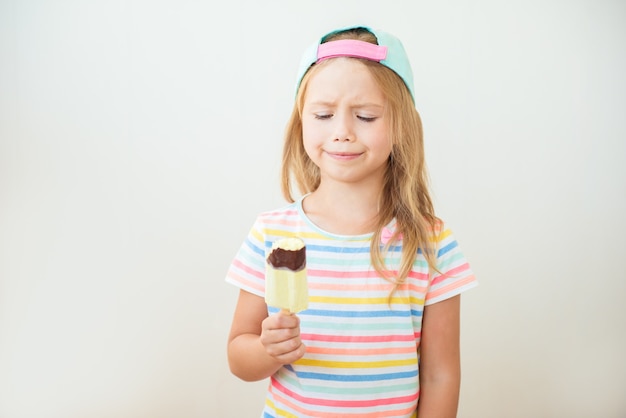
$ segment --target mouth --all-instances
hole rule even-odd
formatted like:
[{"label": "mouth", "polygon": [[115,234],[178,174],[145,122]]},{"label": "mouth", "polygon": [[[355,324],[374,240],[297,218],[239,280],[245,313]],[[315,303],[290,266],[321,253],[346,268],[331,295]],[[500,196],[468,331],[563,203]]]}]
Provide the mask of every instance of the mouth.
[{"label": "mouth", "polygon": [[353,160],[361,156],[362,154],[363,153],[345,152],[327,152],[329,151],[325,152],[332,158],[337,160],[346,161]]}]

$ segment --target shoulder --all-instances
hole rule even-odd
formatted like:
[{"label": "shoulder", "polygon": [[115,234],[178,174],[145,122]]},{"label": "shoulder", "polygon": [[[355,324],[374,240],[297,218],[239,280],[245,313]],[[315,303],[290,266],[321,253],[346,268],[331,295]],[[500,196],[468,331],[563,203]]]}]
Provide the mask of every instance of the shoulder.
[{"label": "shoulder", "polygon": [[298,202],[294,202],[283,206],[279,208],[262,212],[257,215],[256,224],[265,226],[278,225],[284,225],[296,220],[300,217],[298,206]]},{"label": "shoulder", "polygon": [[434,222],[431,226],[429,230],[430,239],[439,246],[443,243],[449,242],[449,241],[454,239],[452,231],[447,223],[446,223],[440,218],[436,218]]},{"label": "shoulder", "polygon": [[302,221],[300,214],[299,206],[299,202],[294,202],[275,209],[262,212],[258,214],[252,229],[252,234],[262,241],[266,241],[276,236],[282,236],[300,228]]},{"label": "shoulder", "polygon": [[277,218],[292,217],[298,216],[299,212],[299,202],[293,202],[275,209],[264,211],[258,214],[258,219],[265,220],[269,220]]}]

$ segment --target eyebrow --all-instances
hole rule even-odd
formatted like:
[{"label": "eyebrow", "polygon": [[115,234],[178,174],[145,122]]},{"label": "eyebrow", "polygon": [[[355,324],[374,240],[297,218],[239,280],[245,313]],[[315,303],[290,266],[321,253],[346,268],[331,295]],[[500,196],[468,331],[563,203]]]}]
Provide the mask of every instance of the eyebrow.
[{"label": "eyebrow", "polygon": [[[359,103],[355,105],[351,106],[351,108],[377,108],[384,109],[385,106],[377,103],[369,102],[365,102],[363,103]],[[318,101],[309,102],[309,106],[323,106],[330,107],[335,106],[335,102],[331,101],[320,100]]]}]

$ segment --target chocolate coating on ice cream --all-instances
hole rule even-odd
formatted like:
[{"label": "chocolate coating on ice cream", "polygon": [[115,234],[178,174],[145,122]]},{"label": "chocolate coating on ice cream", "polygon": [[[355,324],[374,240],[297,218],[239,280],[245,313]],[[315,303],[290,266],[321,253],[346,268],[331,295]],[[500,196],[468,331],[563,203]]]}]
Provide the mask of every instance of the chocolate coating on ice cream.
[{"label": "chocolate coating on ice cream", "polygon": [[306,267],[306,257],[305,246],[297,250],[288,250],[281,248],[273,248],[266,261],[276,269],[288,269],[294,271],[300,271]]}]

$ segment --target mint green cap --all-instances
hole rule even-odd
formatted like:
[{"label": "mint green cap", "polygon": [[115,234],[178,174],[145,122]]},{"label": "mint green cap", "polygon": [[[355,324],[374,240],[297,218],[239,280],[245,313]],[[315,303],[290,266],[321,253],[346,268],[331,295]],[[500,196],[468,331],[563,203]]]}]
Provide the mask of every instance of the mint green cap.
[{"label": "mint green cap", "polygon": [[[360,56],[359,57],[377,61],[394,71],[404,82],[408,89],[415,103],[413,75],[412,69],[404,48],[400,40],[396,37],[384,31],[374,29],[364,26],[351,26],[344,28],[335,30],[326,34],[313,44],[306,49],[302,56],[298,72],[296,87],[296,93],[299,88],[302,79],[311,66],[320,60],[318,52],[320,46],[326,38],[337,33],[353,29],[364,29],[373,34],[376,38],[379,46],[386,48],[386,56],[382,60]],[[349,53],[343,54],[338,54],[333,56],[356,56]]]}]

